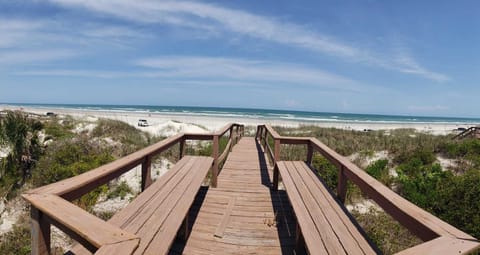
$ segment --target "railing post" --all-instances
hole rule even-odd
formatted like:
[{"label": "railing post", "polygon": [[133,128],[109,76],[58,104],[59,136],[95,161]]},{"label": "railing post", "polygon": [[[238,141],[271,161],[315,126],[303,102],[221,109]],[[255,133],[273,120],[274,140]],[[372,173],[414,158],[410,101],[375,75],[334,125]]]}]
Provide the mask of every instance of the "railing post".
[{"label": "railing post", "polygon": [[240,126],[236,126],[235,131],[235,144],[237,144],[239,140],[240,136],[240,131],[241,127]]},{"label": "railing post", "polygon": [[278,190],[279,176],[279,172],[278,168],[277,163],[280,159],[280,140],[278,139],[274,139],[274,161],[273,182],[273,188],[274,190]]},{"label": "railing post", "polygon": [[218,168],[219,146],[219,137],[218,135],[214,135],[213,138],[213,144],[212,146],[213,154],[212,156],[214,160],[213,163],[212,170],[211,183],[212,187],[216,188],[217,186],[217,177],[219,169]]},{"label": "railing post", "polygon": [[241,128],[242,128],[241,126],[237,126],[236,139],[236,144],[238,143],[241,137]]},{"label": "railing post", "polygon": [[50,234],[50,224],[48,220],[44,214],[39,210],[32,205],[31,208],[31,244],[32,242],[31,253],[33,255],[44,255],[51,254],[51,250],[50,243],[51,239]]},{"label": "railing post", "polygon": [[312,165],[313,153],[313,147],[311,142],[310,141],[307,145],[307,155],[306,164],[310,166]]},{"label": "railing post", "polygon": [[348,180],[346,174],[345,176],[345,171],[344,166],[341,166],[339,170],[338,180],[337,191],[337,196],[339,200],[343,203],[345,203],[346,196],[347,192],[347,182]]},{"label": "railing post", "polygon": [[233,132],[233,126],[230,127],[229,141],[231,141],[229,148],[224,148],[226,149],[230,150],[228,151],[231,152],[233,147],[234,143],[235,136]]},{"label": "railing post", "polygon": [[151,156],[149,155],[147,155],[144,159],[142,163],[142,180],[141,187],[142,191],[143,191],[150,186],[152,182],[151,175]]},{"label": "railing post", "polygon": [[185,141],[186,140],[182,138],[180,142],[179,143],[179,160],[183,158],[184,154]]},{"label": "railing post", "polygon": [[263,140],[264,144],[263,145],[265,149],[267,144],[268,142],[268,138],[267,140],[268,136],[268,133],[266,128],[264,126],[263,131]]}]

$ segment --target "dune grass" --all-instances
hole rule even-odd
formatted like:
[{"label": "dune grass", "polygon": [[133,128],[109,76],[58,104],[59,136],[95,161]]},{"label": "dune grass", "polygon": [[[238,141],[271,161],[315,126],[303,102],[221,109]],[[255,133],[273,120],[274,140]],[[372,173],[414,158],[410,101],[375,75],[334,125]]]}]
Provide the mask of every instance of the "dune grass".
[{"label": "dune grass", "polygon": [[[281,135],[296,136],[313,136],[346,157],[357,152],[361,157],[370,157],[377,151],[387,151],[390,158],[374,161],[364,169],[368,173],[407,199],[454,226],[480,239],[480,199],[480,139],[451,140],[452,136],[438,136],[416,132],[408,129],[385,131],[376,131],[366,132],[304,126],[298,129],[274,127]],[[391,254],[409,247],[417,243],[417,239],[390,217],[381,212],[369,212],[363,215],[357,212],[353,214],[372,239],[385,254]],[[337,185],[338,171],[327,159],[315,154],[312,165],[334,194]],[[306,146],[283,145],[281,155],[284,160],[306,160]],[[354,203],[366,198],[357,187],[348,182],[347,203]],[[459,164],[449,171],[444,170],[436,160],[439,155],[456,161],[469,163]],[[391,176],[388,171],[390,167],[396,170],[398,176]]]}]

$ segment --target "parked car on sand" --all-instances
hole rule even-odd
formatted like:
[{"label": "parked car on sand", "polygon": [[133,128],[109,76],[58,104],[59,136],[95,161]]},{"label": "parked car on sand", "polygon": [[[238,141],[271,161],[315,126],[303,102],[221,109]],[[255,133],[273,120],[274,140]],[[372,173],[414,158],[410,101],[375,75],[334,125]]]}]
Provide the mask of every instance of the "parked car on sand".
[{"label": "parked car on sand", "polygon": [[147,120],[143,119],[139,119],[138,123],[136,124],[140,127],[146,127],[150,125],[148,123]]}]

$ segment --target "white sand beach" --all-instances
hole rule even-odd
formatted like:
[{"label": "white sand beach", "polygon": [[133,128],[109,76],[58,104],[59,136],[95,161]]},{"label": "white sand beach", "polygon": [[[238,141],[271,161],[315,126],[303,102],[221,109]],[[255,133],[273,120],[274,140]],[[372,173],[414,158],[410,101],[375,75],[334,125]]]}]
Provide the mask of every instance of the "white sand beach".
[{"label": "white sand beach", "polygon": [[[320,127],[362,131],[365,130],[389,130],[403,128],[414,129],[420,132],[424,132],[437,135],[444,135],[452,132],[459,127],[468,127],[472,125],[471,123],[403,123],[363,122],[357,121],[353,122],[343,121],[305,122],[295,120],[275,119],[266,119],[258,117],[231,117],[209,116],[197,115],[189,113],[155,113],[124,111],[108,111],[81,109],[73,109],[50,107],[32,107],[5,105],[0,105],[0,110],[21,110],[26,112],[44,115],[48,112],[52,112],[58,115],[69,115],[77,119],[93,122],[100,118],[104,118],[118,120],[126,122],[140,129],[155,135],[170,136],[180,132],[189,133],[199,133],[213,131],[219,129],[228,123],[238,123],[250,126],[255,126],[261,124],[267,124],[276,126],[293,127],[297,127],[303,125],[312,125]],[[139,119],[145,119],[149,123],[149,127],[138,127],[137,123]],[[78,128],[93,128],[86,126]]]}]

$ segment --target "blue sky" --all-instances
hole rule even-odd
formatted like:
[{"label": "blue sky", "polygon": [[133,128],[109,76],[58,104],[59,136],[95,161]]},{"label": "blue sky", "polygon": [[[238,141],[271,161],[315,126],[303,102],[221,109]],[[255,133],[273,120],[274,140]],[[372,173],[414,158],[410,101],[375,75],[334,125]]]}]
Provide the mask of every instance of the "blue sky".
[{"label": "blue sky", "polygon": [[82,0],[18,1],[0,0],[0,102],[23,103],[126,104],[240,107],[362,113],[480,117],[478,98],[480,91],[480,1],[278,1],[168,1]]}]

